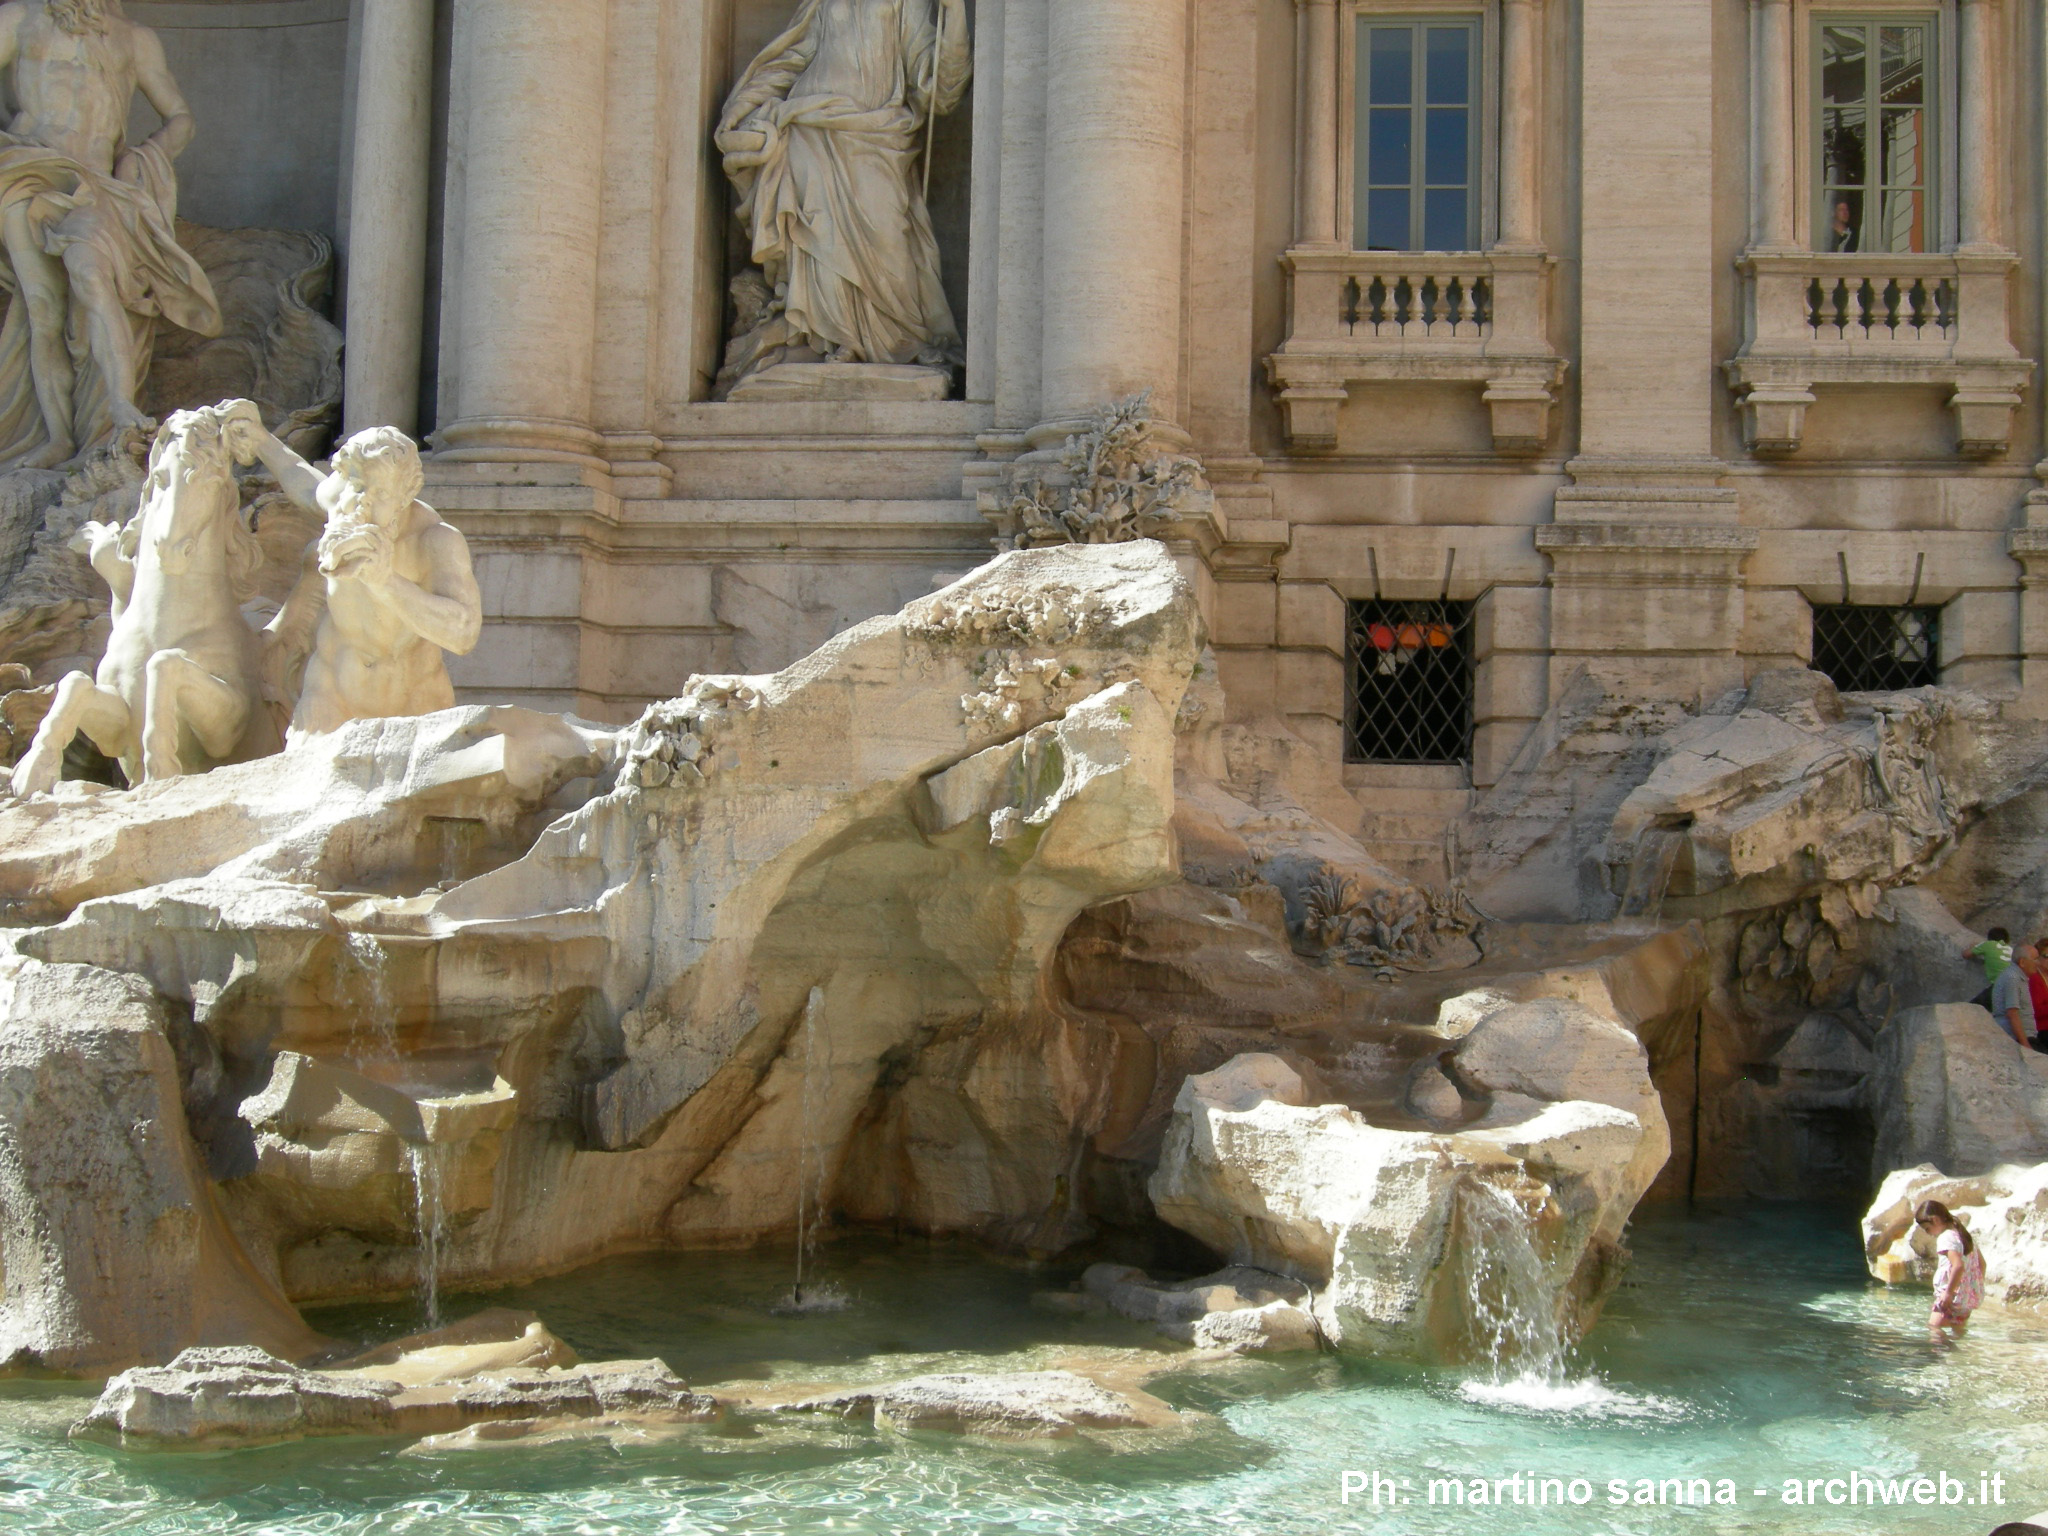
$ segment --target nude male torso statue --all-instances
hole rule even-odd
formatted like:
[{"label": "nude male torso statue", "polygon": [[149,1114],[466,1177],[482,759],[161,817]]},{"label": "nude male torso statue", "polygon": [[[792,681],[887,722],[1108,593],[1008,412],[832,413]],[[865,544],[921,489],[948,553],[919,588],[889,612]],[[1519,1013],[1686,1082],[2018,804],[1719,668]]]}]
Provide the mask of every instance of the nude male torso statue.
[{"label": "nude male torso statue", "polygon": [[[154,426],[135,402],[149,363],[152,328],[158,315],[207,335],[220,330],[219,307],[202,270],[173,240],[176,191],[170,161],[190,142],[195,126],[154,31],[127,21],[116,0],[12,0],[0,5],[0,63],[15,112],[0,140],[0,251],[14,275],[15,298],[0,336],[0,466],[55,467],[115,430]],[[162,128],[138,145],[126,143],[130,104],[138,88],[162,120]],[[83,352],[87,378],[73,362]]]}]

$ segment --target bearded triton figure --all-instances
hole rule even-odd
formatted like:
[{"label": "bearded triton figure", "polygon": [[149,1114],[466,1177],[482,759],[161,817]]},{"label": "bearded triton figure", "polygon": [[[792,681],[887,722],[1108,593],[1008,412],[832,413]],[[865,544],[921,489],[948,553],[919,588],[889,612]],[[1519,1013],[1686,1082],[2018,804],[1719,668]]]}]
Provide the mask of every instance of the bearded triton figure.
[{"label": "bearded triton figure", "polygon": [[956,108],[970,78],[970,49],[964,1],[910,0],[803,0],[791,25],[754,60],[726,104],[715,139],[740,197],[739,212],[767,290],[743,308],[743,334],[728,361],[729,378],[788,361],[949,366],[960,357],[960,337],[940,280],[939,257],[923,190],[932,118]]},{"label": "bearded triton figure", "polygon": [[[222,316],[206,274],[173,239],[177,188],[171,162],[191,139],[195,127],[154,32],[126,20],[117,0],[13,0],[0,6],[0,57],[16,112],[0,141],[0,286],[11,294],[0,330],[0,468],[59,466],[122,428],[154,426],[135,403],[149,366],[158,316],[204,335],[219,334]],[[163,126],[138,145],[126,143],[131,100],[138,87]]]}]

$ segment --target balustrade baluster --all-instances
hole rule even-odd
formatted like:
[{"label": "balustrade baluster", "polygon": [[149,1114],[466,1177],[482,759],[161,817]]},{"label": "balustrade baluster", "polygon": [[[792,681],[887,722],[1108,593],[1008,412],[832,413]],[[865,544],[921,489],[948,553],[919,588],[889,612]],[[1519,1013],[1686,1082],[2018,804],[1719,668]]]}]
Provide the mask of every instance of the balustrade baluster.
[{"label": "balustrade baluster", "polygon": [[1393,288],[1394,304],[1393,313],[1395,321],[1403,330],[1414,320],[1416,313],[1416,289],[1410,278],[1404,274],[1397,278]]},{"label": "balustrade baluster", "polygon": [[1849,324],[1850,289],[1845,279],[1837,279],[1832,296],[1833,322],[1839,335],[1845,335]]},{"label": "balustrade baluster", "polygon": [[1483,277],[1474,282],[1475,310],[1475,321],[1483,329],[1491,325],[1492,317],[1492,292],[1490,280]]},{"label": "balustrade baluster", "polygon": [[1899,325],[1901,306],[1901,290],[1897,277],[1888,280],[1882,292],[1883,312],[1884,322],[1888,330],[1895,336]]},{"label": "balustrade baluster", "polygon": [[1346,279],[1340,294],[1340,321],[1345,327],[1348,334],[1355,334],[1360,318],[1361,289],[1357,278],[1354,274]]},{"label": "balustrade baluster", "polygon": [[1809,328],[1817,332],[1826,324],[1827,293],[1819,277],[1815,276],[1810,282],[1806,291],[1807,319]]},{"label": "balustrade baluster", "polygon": [[1935,296],[1938,322],[1943,335],[1951,334],[1957,321],[1959,304],[1955,285],[1952,280],[1944,278],[1937,284]]},{"label": "balustrade baluster", "polygon": [[1439,281],[1433,274],[1424,277],[1421,287],[1420,306],[1423,329],[1426,335],[1434,326],[1442,314],[1442,292]]},{"label": "balustrade baluster", "polygon": [[1368,318],[1376,330],[1388,322],[1388,286],[1382,276],[1375,274],[1367,288]]},{"label": "balustrade baluster", "polygon": [[1867,338],[1876,325],[1877,301],[1876,290],[1870,279],[1866,277],[1861,282],[1857,289],[1855,298],[1858,327]]},{"label": "balustrade baluster", "polygon": [[1916,278],[1908,291],[1910,324],[1917,333],[1923,330],[1927,324],[1931,310],[1928,286],[1924,278]]}]

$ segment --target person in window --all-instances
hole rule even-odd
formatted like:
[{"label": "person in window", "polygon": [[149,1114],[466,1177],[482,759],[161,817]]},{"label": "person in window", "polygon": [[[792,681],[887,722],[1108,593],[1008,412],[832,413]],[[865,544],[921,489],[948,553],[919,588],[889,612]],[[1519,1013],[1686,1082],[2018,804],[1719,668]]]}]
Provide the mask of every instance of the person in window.
[{"label": "person in window", "polygon": [[1857,235],[1851,203],[1846,199],[1838,199],[1834,206],[1829,250],[1838,253],[1854,252],[1857,244]]}]

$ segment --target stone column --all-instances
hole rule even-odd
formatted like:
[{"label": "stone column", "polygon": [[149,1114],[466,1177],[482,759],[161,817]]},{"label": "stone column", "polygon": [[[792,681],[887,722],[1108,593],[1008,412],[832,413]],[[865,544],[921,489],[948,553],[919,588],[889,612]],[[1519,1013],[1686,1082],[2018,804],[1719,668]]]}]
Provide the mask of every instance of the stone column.
[{"label": "stone column", "polygon": [[1508,248],[1533,249],[1542,247],[1539,198],[1540,72],[1541,0],[1504,0],[1502,11],[1502,75],[1500,161],[1500,223],[1497,245]]},{"label": "stone column", "polygon": [[1339,35],[1337,0],[1296,0],[1303,21],[1304,49],[1302,64],[1303,120],[1300,172],[1300,245],[1330,248],[1338,246],[1337,141]]},{"label": "stone column", "polygon": [[1056,444],[1108,401],[1151,389],[1154,414],[1163,421],[1179,420],[1188,19],[1184,0],[1051,0],[1048,22],[1043,299],[1043,423],[1029,435],[1033,448]]},{"label": "stone column", "polygon": [[456,402],[438,436],[445,458],[514,462],[561,459],[603,468],[601,438],[591,429],[606,86],[606,0],[467,0],[455,44],[463,74],[464,148],[459,269],[448,274],[458,307],[454,326]]},{"label": "stone column", "polygon": [[344,432],[385,424],[416,433],[428,235],[434,0],[364,0],[354,131],[347,268]]},{"label": "stone column", "polygon": [[1996,0],[1958,0],[1959,88],[1958,202],[1960,246],[1965,249],[1998,248],[1997,163],[2001,148],[1997,129],[1998,65],[1995,57],[1998,10]]},{"label": "stone column", "polygon": [[1777,250],[1792,248],[1794,237],[1794,172],[1797,152],[1793,122],[1793,20],[1791,0],[1752,0],[1754,66],[1752,71],[1754,142],[1754,200],[1751,237],[1754,247]]},{"label": "stone column", "polygon": [[1583,0],[1586,95],[1583,113],[1581,451],[1568,467],[1573,482],[1558,492],[1554,523],[1536,530],[1536,544],[1552,559],[1551,696],[1555,699],[1580,667],[1636,697],[1696,702],[1743,680],[1738,645],[1744,622],[1743,566],[1759,537],[1739,524],[1736,492],[1723,484],[1713,434],[1719,360],[1710,295],[1721,271],[1714,210],[1714,87],[1710,72],[1693,67],[1713,55],[1715,0]]}]

